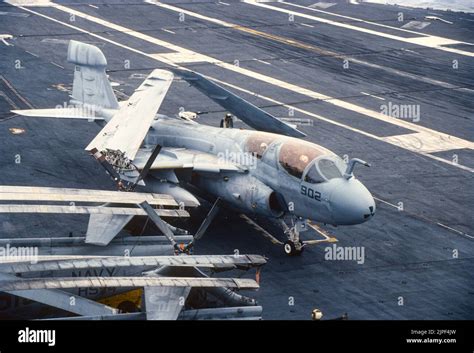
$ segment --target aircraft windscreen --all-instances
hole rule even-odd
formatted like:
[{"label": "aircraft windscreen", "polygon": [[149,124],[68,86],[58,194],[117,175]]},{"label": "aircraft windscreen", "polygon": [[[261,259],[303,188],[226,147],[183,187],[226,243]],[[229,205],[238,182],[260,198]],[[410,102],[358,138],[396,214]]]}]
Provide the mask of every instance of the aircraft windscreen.
[{"label": "aircraft windscreen", "polygon": [[338,178],[343,176],[340,170],[336,165],[335,162],[329,159],[323,159],[319,160],[318,165],[320,171],[323,176],[324,177],[328,180],[335,178]]},{"label": "aircraft windscreen", "polygon": [[309,163],[319,156],[327,154],[327,151],[312,144],[299,140],[290,140],[282,144],[279,155],[279,161],[281,166],[290,174],[298,178],[302,178],[303,172]]},{"label": "aircraft windscreen", "polygon": [[340,158],[335,156],[331,156],[330,158],[323,157],[310,166],[305,176],[303,181],[314,184],[323,182],[334,178],[338,178],[342,177],[346,166],[344,162]]},{"label": "aircraft windscreen", "polygon": [[325,180],[321,175],[318,170],[317,171],[316,165],[312,165],[305,176],[304,181],[314,184],[324,182]]}]

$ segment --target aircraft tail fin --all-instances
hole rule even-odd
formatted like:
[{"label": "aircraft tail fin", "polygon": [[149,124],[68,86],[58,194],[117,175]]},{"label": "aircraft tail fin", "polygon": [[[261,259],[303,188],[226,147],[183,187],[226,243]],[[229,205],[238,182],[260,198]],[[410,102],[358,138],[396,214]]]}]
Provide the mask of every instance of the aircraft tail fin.
[{"label": "aircraft tail fin", "polygon": [[72,40],[69,43],[67,60],[75,65],[73,87],[71,103],[96,106],[108,109],[119,109],[119,105],[110,83],[105,72],[107,61],[104,55],[100,49],[92,45]]}]

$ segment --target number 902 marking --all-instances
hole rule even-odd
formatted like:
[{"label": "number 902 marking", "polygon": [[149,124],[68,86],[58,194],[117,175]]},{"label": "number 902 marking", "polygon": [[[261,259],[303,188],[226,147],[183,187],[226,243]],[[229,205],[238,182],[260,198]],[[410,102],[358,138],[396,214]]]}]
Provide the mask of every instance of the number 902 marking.
[{"label": "number 902 marking", "polygon": [[321,201],[321,193],[303,185],[301,185],[301,194],[306,196],[312,199],[314,199],[318,201]]}]

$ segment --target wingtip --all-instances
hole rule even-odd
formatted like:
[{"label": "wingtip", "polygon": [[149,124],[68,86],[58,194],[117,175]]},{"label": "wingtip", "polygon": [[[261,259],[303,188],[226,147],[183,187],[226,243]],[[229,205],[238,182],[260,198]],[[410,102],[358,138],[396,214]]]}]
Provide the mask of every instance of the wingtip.
[{"label": "wingtip", "polygon": [[290,133],[286,134],[291,137],[299,138],[303,138],[307,136],[307,135],[299,130],[292,128],[292,131]]}]

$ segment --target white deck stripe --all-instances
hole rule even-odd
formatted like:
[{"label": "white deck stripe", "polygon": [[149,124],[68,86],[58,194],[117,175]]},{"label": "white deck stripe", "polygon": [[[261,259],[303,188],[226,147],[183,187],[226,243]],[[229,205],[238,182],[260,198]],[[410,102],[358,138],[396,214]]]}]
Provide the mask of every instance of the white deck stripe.
[{"label": "white deck stripe", "polygon": [[263,60],[259,60],[261,59],[254,58],[254,60],[263,64],[269,65],[273,65],[272,64]]},{"label": "white deck stripe", "polygon": [[[225,68],[263,81],[307,96],[316,99],[326,100],[327,102],[369,117],[378,119],[391,124],[395,125],[424,134],[416,136],[422,141],[425,136],[431,143],[437,139],[441,142],[444,147],[439,150],[446,150],[466,148],[474,149],[474,143],[427,128],[402,120],[393,118],[385,115],[379,112],[374,111],[313,91],[265,75],[214,59],[212,63]],[[218,24],[227,27],[239,27],[234,24],[217,19],[212,18],[190,11],[179,8],[171,5],[147,1],[152,4],[177,12],[181,12],[187,15]],[[402,141],[399,146],[404,148],[405,143]],[[393,139],[390,143],[395,144],[397,139]],[[411,146],[407,149],[414,150]],[[426,153],[429,151],[422,151],[421,152]]]},{"label": "white deck stripe", "polygon": [[[265,32],[260,32],[255,30],[218,19],[203,15],[168,4],[160,3],[154,0],[145,0],[145,2],[173,11],[180,13],[219,25],[241,31],[250,34],[258,36],[262,36],[269,39],[282,42],[286,44],[318,52],[332,56],[348,59],[352,63],[356,63],[404,77],[434,85],[446,88],[456,88],[457,86],[449,83],[418,75],[388,67],[365,61],[356,57],[351,57],[346,55],[334,53],[327,50],[321,50],[320,48],[282,37],[269,34]],[[474,90],[467,88],[459,88],[459,90],[470,93],[474,93]]]},{"label": "white deck stripe", "polygon": [[287,2],[281,1],[280,3],[312,11],[327,14],[333,16],[351,20],[376,26],[386,28],[393,30],[397,30],[403,32],[415,34],[419,36],[431,36],[428,34],[407,29],[395,27],[366,20],[349,16],[343,15],[328,11],[318,9]]},{"label": "white deck stripe", "polygon": [[360,93],[364,95],[369,96],[375,98],[379,100],[381,100],[385,101],[385,98],[370,94],[371,93],[367,93],[362,91]]},{"label": "white deck stripe", "polygon": [[268,9],[286,14],[304,18],[346,29],[352,30],[385,38],[407,43],[414,44],[461,55],[472,57],[474,57],[474,52],[470,52],[453,48],[445,47],[442,45],[461,44],[473,44],[437,36],[425,36],[413,38],[407,38],[373,30],[345,23],[335,21],[316,16],[289,10],[261,3],[258,3],[253,0],[243,0],[243,2],[255,6]]},{"label": "white deck stripe", "polygon": [[164,28],[161,28],[161,30],[162,30],[169,33],[174,34],[176,33],[172,31]]}]

